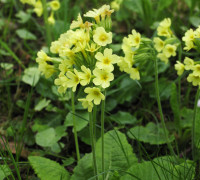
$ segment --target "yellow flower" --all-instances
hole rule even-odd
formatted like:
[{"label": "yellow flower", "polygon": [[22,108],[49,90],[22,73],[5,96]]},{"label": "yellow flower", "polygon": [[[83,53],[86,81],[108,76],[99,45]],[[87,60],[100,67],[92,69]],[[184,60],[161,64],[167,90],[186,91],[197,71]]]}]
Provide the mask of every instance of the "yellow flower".
[{"label": "yellow flower", "polygon": [[200,76],[200,64],[198,64],[194,66],[193,69],[193,75],[196,76]]},{"label": "yellow flower", "polygon": [[38,68],[42,73],[43,74],[45,75],[45,79],[46,77],[47,79],[52,76],[54,72],[56,72],[53,65],[50,65],[45,62],[41,62],[43,63],[39,63],[39,67]]},{"label": "yellow flower", "polygon": [[140,76],[139,72],[137,68],[132,68],[128,69],[127,73],[130,74],[130,78],[134,80],[140,80]]},{"label": "yellow flower", "polygon": [[66,59],[62,61],[61,62],[59,65],[59,69],[63,74],[67,72],[69,69],[70,68],[71,68],[74,63],[73,60],[67,59]]},{"label": "yellow flower", "polygon": [[101,101],[101,100],[105,100],[105,96],[101,93],[99,88],[95,87],[92,88],[88,87],[86,88],[85,88],[84,92],[88,94],[86,97],[87,100],[91,102],[91,101],[95,101],[94,102],[95,105],[99,105]]},{"label": "yellow flower", "polygon": [[78,101],[82,102],[82,106],[86,109],[88,109],[88,112],[92,112],[93,107],[93,103],[92,102],[87,100],[88,99],[78,99]]},{"label": "yellow flower", "polygon": [[164,41],[163,41],[158,37],[156,37],[152,40],[154,41],[154,45],[155,49],[159,52],[161,52],[164,47]]},{"label": "yellow flower", "polygon": [[118,11],[120,8],[120,4],[115,1],[112,1],[111,3],[111,7],[116,11]]},{"label": "yellow flower", "polygon": [[64,75],[63,75],[61,72],[59,76],[56,80],[55,78],[54,84],[60,87],[58,87],[58,92],[61,94],[66,92],[66,88],[67,90],[68,86],[67,87],[69,79]]},{"label": "yellow flower", "polygon": [[132,33],[133,34],[129,35],[130,45],[137,48],[139,47],[141,39],[141,37],[140,33],[137,33],[133,28]]},{"label": "yellow flower", "polygon": [[176,51],[177,47],[174,45],[168,44],[164,47],[163,51],[163,55],[164,53],[166,57],[170,58],[172,56],[176,56]]},{"label": "yellow flower", "polygon": [[157,32],[159,36],[171,37],[172,33],[170,28],[171,24],[171,19],[170,18],[166,18],[162,21],[161,21],[157,29]]},{"label": "yellow flower", "polygon": [[53,11],[57,11],[60,7],[60,4],[58,0],[54,0],[49,3],[49,4],[51,8]]},{"label": "yellow flower", "polygon": [[103,27],[98,27],[94,32],[93,38],[94,42],[101,46],[106,46],[108,44],[112,43],[112,34],[111,32],[107,33]]},{"label": "yellow flower", "polygon": [[54,14],[53,10],[48,18],[48,23],[52,25],[55,24]]},{"label": "yellow flower", "polygon": [[177,72],[177,73],[180,77],[183,73],[185,68],[184,64],[180,63],[182,62],[176,61],[175,68]]},{"label": "yellow flower", "polygon": [[112,49],[105,48],[107,49],[104,50],[104,54],[100,53],[102,52],[97,52],[97,55],[96,53],[95,58],[99,61],[96,64],[96,65],[99,69],[103,69],[106,68],[111,70],[109,71],[113,71],[114,69],[113,63],[114,64],[119,62],[119,57],[116,55],[112,54]]},{"label": "yellow flower", "polygon": [[189,50],[193,48],[194,47],[194,43],[193,42],[195,38],[195,34],[193,30],[191,29],[190,29],[184,34],[186,35],[182,38],[183,42],[184,40],[185,42],[186,47],[183,48],[188,51]]},{"label": "yellow flower", "polygon": [[91,70],[90,69],[85,67],[85,65],[84,67],[82,64],[81,69],[83,72],[78,72],[78,75],[80,79],[80,83],[83,87],[84,86],[90,83],[91,77]]},{"label": "yellow flower", "polygon": [[187,77],[188,82],[192,82],[193,86],[200,86],[200,76],[197,75],[197,76],[192,73],[188,75],[190,76]]},{"label": "yellow flower", "polygon": [[200,38],[200,25],[195,31],[194,33],[195,37],[196,38]]},{"label": "yellow flower", "polygon": [[167,64],[169,60],[167,56],[163,53],[158,53],[157,57],[162,61],[166,63],[164,64]]},{"label": "yellow flower", "polygon": [[38,0],[34,5],[34,11],[37,15],[39,18],[41,16],[43,12],[43,8],[41,0]]},{"label": "yellow flower", "polygon": [[85,14],[83,15],[86,17],[90,17],[95,19],[97,23],[100,22],[100,17],[101,11],[98,9],[93,9],[93,11],[89,11]]},{"label": "yellow flower", "polygon": [[193,29],[188,29],[190,30],[186,31],[185,36],[181,39],[186,42],[187,41],[193,41],[195,37],[195,33],[194,33]]},{"label": "yellow flower", "polygon": [[171,35],[172,33],[170,29],[165,27],[159,26],[157,29],[158,35],[160,36],[171,37]]},{"label": "yellow flower", "polygon": [[47,61],[51,61],[51,58],[42,50],[40,50],[37,54],[36,62],[39,63],[46,62]]},{"label": "yellow flower", "polygon": [[132,66],[132,58],[131,61],[127,58],[126,59],[126,55],[125,57],[120,57],[120,61],[116,64],[119,66],[120,70],[120,71],[124,71],[128,73],[130,69]]},{"label": "yellow flower", "polygon": [[96,68],[93,70],[93,73],[95,76],[94,80],[93,78],[93,83],[98,86],[99,85],[100,85],[104,88],[106,88],[110,86],[110,80],[111,82],[114,78],[113,72],[112,74],[109,70],[103,69],[103,70]]},{"label": "yellow flower", "polygon": [[131,42],[130,38],[124,37],[123,39],[122,48],[125,54],[128,53],[133,53],[133,52],[131,48],[132,48],[130,44],[131,44]]},{"label": "yellow flower", "polygon": [[68,83],[68,87],[72,87],[72,91],[75,92],[78,84],[79,84],[80,80],[79,75],[78,77],[78,72],[75,68],[74,70],[74,73],[70,71],[67,72],[67,76],[69,79]]},{"label": "yellow flower", "polygon": [[104,20],[106,15],[109,17],[114,11],[115,10],[110,10],[110,5],[104,5],[99,9],[102,20]]},{"label": "yellow flower", "polygon": [[82,18],[79,12],[78,16],[77,21],[73,20],[70,26],[70,29],[75,29],[76,28],[83,27],[84,26]]},{"label": "yellow flower", "polygon": [[194,68],[194,62],[191,58],[185,57],[184,62],[186,71],[187,70],[193,70]]},{"label": "yellow flower", "polygon": [[193,48],[194,48],[194,44],[193,41],[186,41],[185,44],[184,50],[188,51]]},{"label": "yellow flower", "polygon": [[51,44],[50,49],[51,53],[58,54],[59,52],[59,51],[61,44],[59,41],[53,41]]},{"label": "yellow flower", "polygon": [[171,26],[171,19],[169,18],[165,18],[164,20],[160,22],[159,26],[165,27],[168,28]]}]

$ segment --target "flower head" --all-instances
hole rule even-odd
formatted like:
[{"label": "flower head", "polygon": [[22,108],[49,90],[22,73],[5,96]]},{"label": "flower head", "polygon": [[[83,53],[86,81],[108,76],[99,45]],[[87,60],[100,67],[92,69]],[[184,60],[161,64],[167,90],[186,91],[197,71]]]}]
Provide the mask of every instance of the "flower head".
[{"label": "flower head", "polygon": [[107,33],[103,27],[98,27],[94,32],[93,38],[95,43],[96,43],[101,46],[106,46],[108,44],[112,43],[112,34],[111,32]]},{"label": "flower head", "polygon": [[159,37],[155,37],[153,40],[154,42],[154,46],[157,51],[160,52],[163,50],[164,46],[164,41],[162,41]]},{"label": "flower head", "polygon": [[96,65],[99,69],[103,69],[106,68],[111,70],[109,71],[113,71],[114,69],[113,63],[114,64],[119,62],[119,57],[116,55],[112,54],[112,49],[105,48],[107,49],[104,50],[104,54],[103,54],[100,52],[98,52],[95,56],[95,58],[99,61],[96,64]]},{"label": "flower head", "polygon": [[163,51],[163,55],[164,53],[166,57],[170,58],[172,56],[176,56],[176,51],[177,47],[174,45],[168,44],[164,47]]},{"label": "flower head", "polygon": [[48,18],[48,23],[52,25],[55,24],[54,14],[53,10]]},{"label": "flower head", "polygon": [[95,76],[94,80],[93,78],[93,83],[98,86],[99,85],[100,85],[104,88],[106,88],[110,86],[110,80],[111,82],[114,78],[113,72],[112,74],[109,70],[103,69],[103,70],[96,68],[93,70],[93,73]]},{"label": "flower head", "polygon": [[175,69],[177,70],[177,74],[180,76],[182,75],[185,69],[185,68],[184,64],[180,63],[182,62],[176,61],[177,63],[175,65]]},{"label": "flower head", "polygon": [[88,67],[87,69],[83,64],[81,67],[81,70],[84,72],[78,72],[78,75],[80,79],[80,83],[83,87],[84,86],[90,83],[91,77],[91,71]]},{"label": "flower head", "polygon": [[37,15],[39,18],[41,16],[43,12],[43,8],[41,0],[38,0],[34,5],[34,11]]},{"label": "flower head", "polygon": [[88,112],[92,112],[93,107],[93,103],[92,102],[87,100],[88,99],[78,99],[78,101],[82,102],[82,106],[86,109],[88,109]]},{"label": "flower head", "polygon": [[140,33],[136,32],[133,28],[132,33],[133,34],[129,35],[130,45],[137,48],[139,47],[141,39],[141,37]]},{"label": "flower head", "polygon": [[68,87],[72,87],[72,91],[75,92],[78,84],[79,84],[80,80],[79,75],[78,77],[78,72],[75,68],[74,70],[74,73],[70,71],[67,72],[67,76],[69,79],[68,83]]},{"label": "flower head", "polygon": [[191,58],[185,57],[184,62],[186,71],[187,70],[193,70],[194,68],[194,62]]},{"label": "flower head", "polygon": [[53,11],[57,11],[60,7],[60,4],[58,0],[54,0],[49,3],[51,8]]},{"label": "flower head", "polygon": [[95,101],[94,102],[95,105],[99,105],[102,99],[103,101],[105,98],[105,96],[101,93],[99,88],[95,87],[92,88],[88,87],[86,88],[85,88],[84,92],[88,94],[86,97],[87,100],[91,102],[91,101]]},{"label": "flower head", "polygon": [[195,73],[193,73],[189,74],[189,76],[187,77],[187,81],[190,82],[192,82],[193,86],[200,86],[200,76],[196,75],[193,74]]},{"label": "flower head", "polygon": [[161,61],[165,62],[165,64],[167,64],[169,60],[167,56],[163,53],[158,53],[157,56]]}]

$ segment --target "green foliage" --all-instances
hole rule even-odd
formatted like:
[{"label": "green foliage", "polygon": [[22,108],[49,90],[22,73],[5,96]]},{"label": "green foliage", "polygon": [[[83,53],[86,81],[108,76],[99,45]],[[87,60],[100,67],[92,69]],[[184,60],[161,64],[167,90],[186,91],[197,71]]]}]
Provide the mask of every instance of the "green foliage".
[{"label": "green foliage", "polygon": [[64,131],[66,131],[66,127],[60,126],[59,126],[54,129],[55,128],[49,128],[44,130],[37,133],[35,137],[36,139],[36,143],[41,146],[44,147],[51,147],[55,145],[62,137],[67,135],[68,134]]},{"label": "green foliage", "polygon": [[[104,172],[108,178],[109,179],[116,179],[112,171],[117,171],[120,176],[123,175],[126,170],[134,163],[136,163],[137,159],[133,151],[131,146],[128,142],[125,135],[117,130],[113,130],[106,133],[104,138],[105,146],[105,172]],[[86,180],[91,177],[93,177],[92,153],[85,155],[79,162],[77,166],[75,167],[73,176],[72,177],[73,180]],[[97,142],[96,146],[97,164],[99,172],[101,172],[101,137]]]},{"label": "green foliage", "polygon": [[148,180],[159,180],[163,179],[174,180],[186,179],[189,180],[193,179],[194,175],[194,168],[191,163],[186,161],[185,163],[177,164],[169,157],[160,157],[158,158],[157,158],[152,161],[148,161],[132,165],[128,171],[127,170],[127,175],[124,176],[119,179],[122,180],[133,180],[137,179]]},{"label": "green foliage", "polygon": [[[89,113],[84,111],[76,111],[75,118],[75,119],[77,126],[76,128],[77,132],[82,130],[83,128],[87,126],[89,117]],[[66,117],[64,124],[64,126],[68,127],[69,126],[73,126],[73,116],[72,112],[69,112]]]},{"label": "green foliage", "polygon": [[29,156],[28,159],[30,162],[30,163],[38,177],[42,180],[56,180],[56,179],[60,180],[60,179],[64,180],[68,180],[70,179],[69,174],[65,168],[58,163],[49,159],[43,157],[35,156]]},{"label": "green foliage", "polygon": [[172,109],[174,116],[174,121],[176,125],[177,128],[180,128],[180,109],[178,99],[178,95],[176,85],[175,83],[172,83],[170,100],[170,105]]},{"label": "green foliage", "polygon": [[131,115],[130,113],[121,111],[118,111],[117,113],[110,116],[110,119],[118,123],[119,124],[123,124],[121,125],[128,124],[133,124],[137,122],[137,121],[136,117]]},{"label": "green foliage", "polygon": [[40,70],[39,72],[38,68],[34,67],[30,67],[30,68],[25,69],[24,74],[22,77],[22,81],[26,83],[27,84],[28,84],[34,87],[38,82],[40,78]]},{"label": "green foliage", "polygon": [[10,168],[6,165],[0,165],[0,180],[2,180],[8,176],[11,175],[12,172],[11,172]]},{"label": "green foliage", "polygon": [[[159,123],[157,125],[151,122],[149,122],[146,126],[146,127],[141,126],[137,126],[132,128],[128,131],[128,135],[130,138],[138,140],[143,142],[153,144],[151,145],[156,145],[163,144],[167,143],[164,132],[164,130]],[[170,136],[169,140],[170,140],[171,143],[174,139],[174,136]]]},{"label": "green foliage", "polygon": [[36,36],[27,30],[25,29],[18,29],[16,32],[17,35],[21,38],[25,40],[36,40],[37,39]]},{"label": "green foliage", "polygon": [[36,111],[41,111],[41,110],[49,105],[51,101],[50,100],[46,100],[45,98],[41,100],[36,104],[36,105],[34,109]]}]

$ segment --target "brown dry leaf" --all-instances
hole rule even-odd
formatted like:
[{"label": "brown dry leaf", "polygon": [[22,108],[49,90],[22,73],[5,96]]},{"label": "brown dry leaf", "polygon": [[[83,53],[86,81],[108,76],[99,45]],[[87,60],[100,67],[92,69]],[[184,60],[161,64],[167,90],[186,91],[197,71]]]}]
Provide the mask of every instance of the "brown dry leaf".
[{"label": "brown dry leaf", "polygon": [[[7,144],[7,148],[9,148],[12,153],[12,154],[16,154],[16,146],[19,145],[14,143],[14,142],[8,142]],[[30,152],[26,149],[23,147],[21,153],[21,157],[26,158],[27,158]],[[5,141],[6,143],[5,137],[4,139],[3,137],[4,141],[1,139],[0,140],[1,147],[3,147],[3,150],[6,150]]]}]

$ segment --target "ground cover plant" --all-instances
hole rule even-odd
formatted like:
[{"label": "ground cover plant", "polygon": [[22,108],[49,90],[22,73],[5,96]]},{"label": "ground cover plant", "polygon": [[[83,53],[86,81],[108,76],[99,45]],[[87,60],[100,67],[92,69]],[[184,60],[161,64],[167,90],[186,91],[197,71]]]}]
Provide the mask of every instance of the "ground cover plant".
[{"label": "ground cover plant", "polygon": [[125,180],[138,179],[157,180],[200,179],[200,92],[199,88],[200,84],[200,2],[196,0],[134,0],[94,1],[46,0],[0,0],[0,108],[0,179],[62,180]]}]

